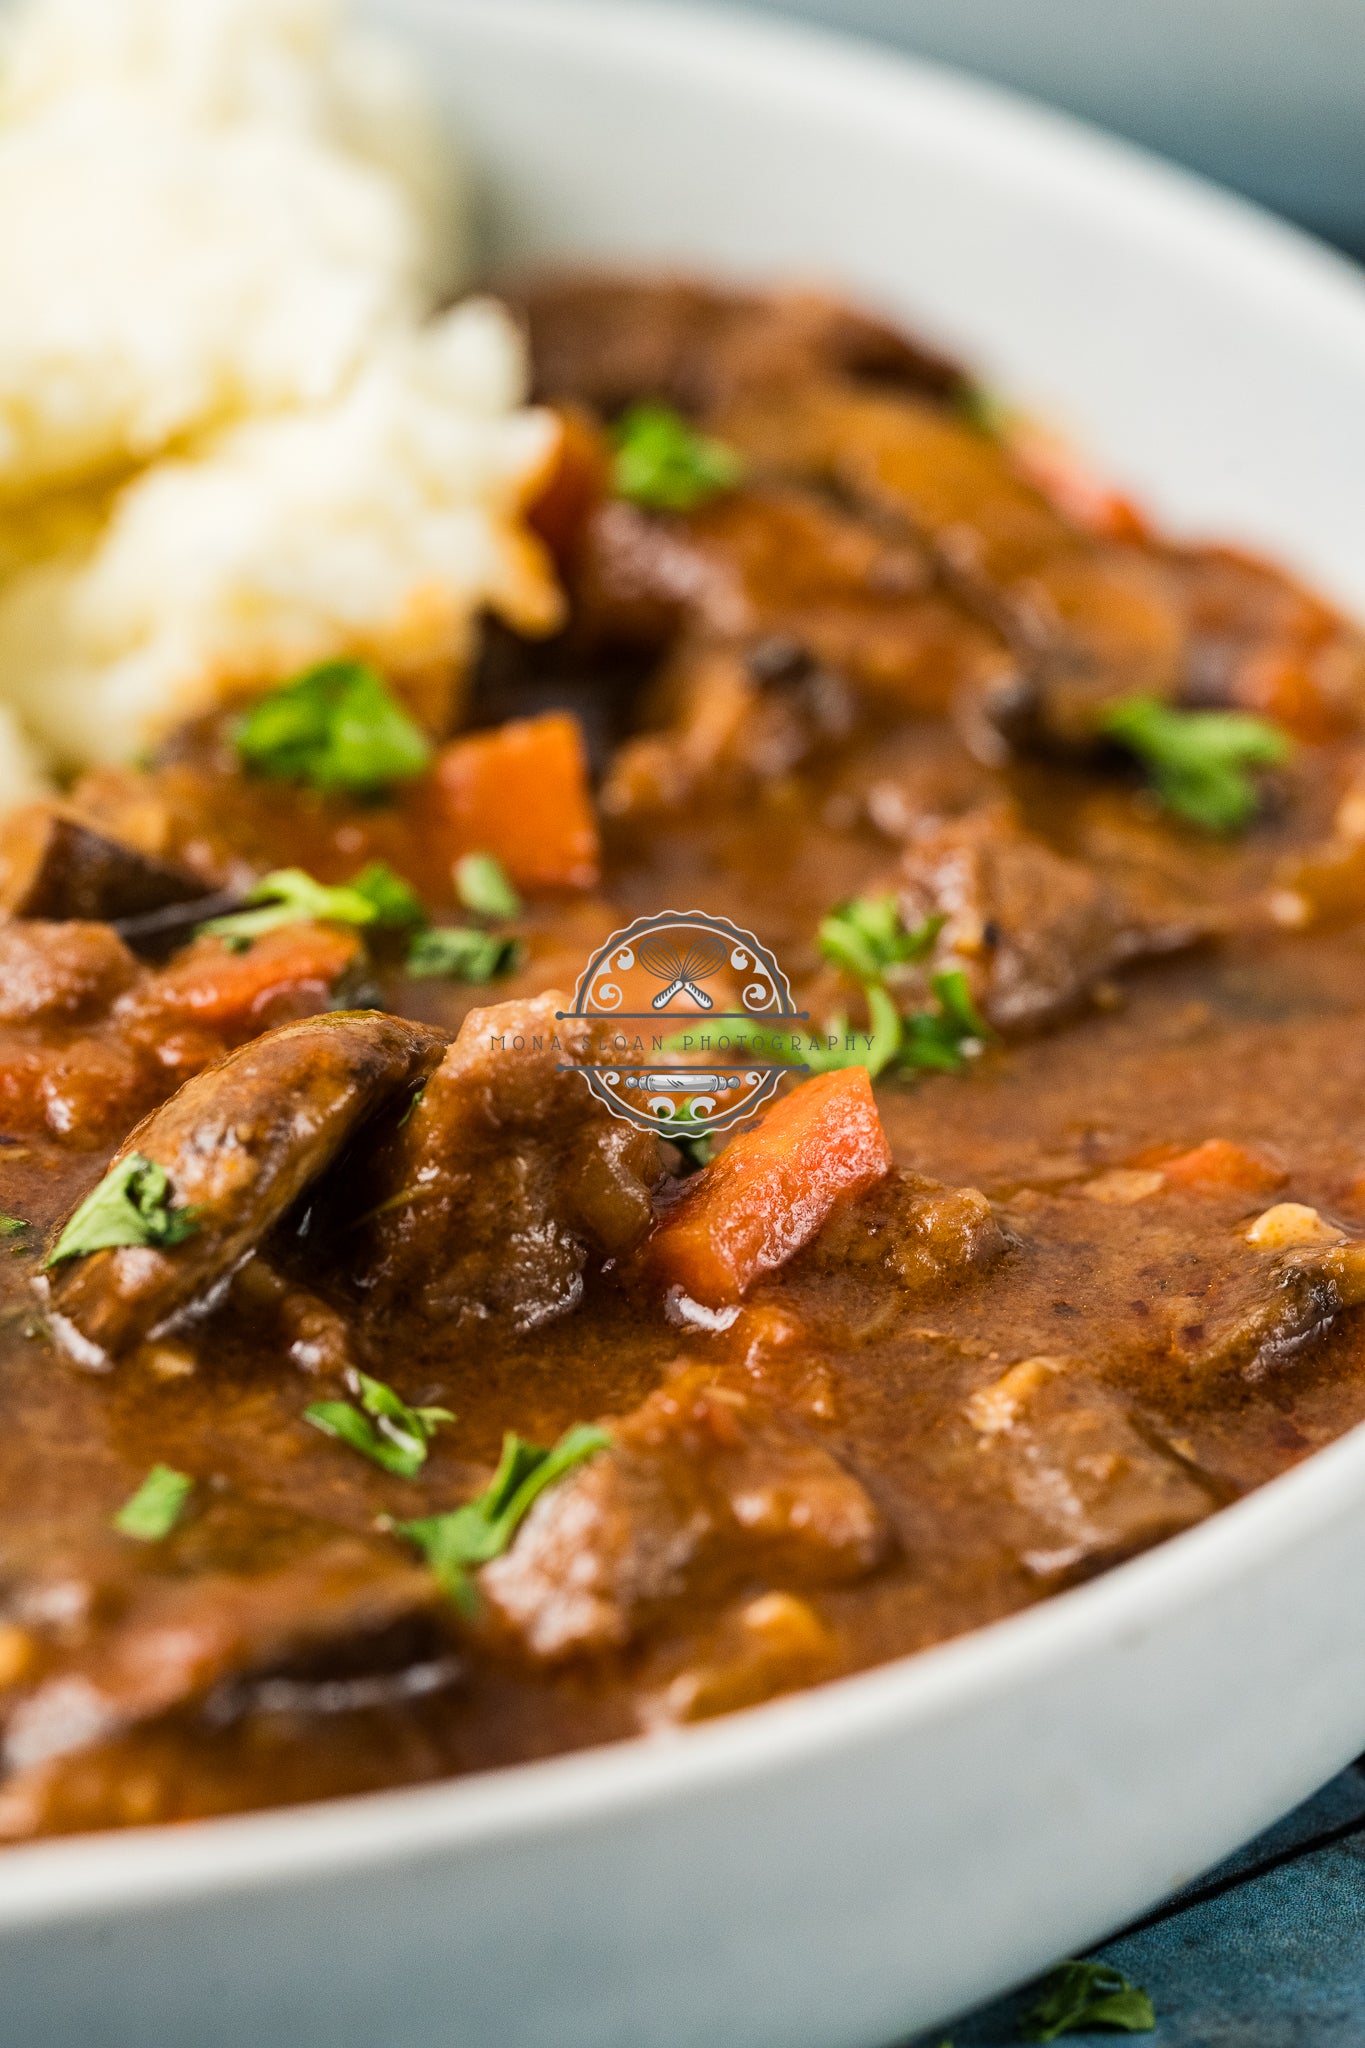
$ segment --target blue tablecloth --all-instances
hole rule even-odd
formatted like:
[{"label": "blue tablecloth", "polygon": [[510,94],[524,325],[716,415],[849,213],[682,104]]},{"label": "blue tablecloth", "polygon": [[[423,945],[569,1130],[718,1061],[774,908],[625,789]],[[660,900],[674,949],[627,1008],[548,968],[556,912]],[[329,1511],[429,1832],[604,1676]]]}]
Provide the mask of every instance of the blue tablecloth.
[{"label": "blue tablecloth", "polygon": [[[1148,1990],[1159,2021],[1155,2033],[1135,2036],[1098,2032],[1062,2038],[1095,2044],[1150,2043],[1153,2048],[1365,2048],[1365,1765],[1363,1759],[1259,1840],[1093,1954]],[[955,2048],[1003,2048],[1018,2041],[1014,2021],[1036,1993],[1019,1993],[920,2039],[932,2045],[950,2036]]]}]

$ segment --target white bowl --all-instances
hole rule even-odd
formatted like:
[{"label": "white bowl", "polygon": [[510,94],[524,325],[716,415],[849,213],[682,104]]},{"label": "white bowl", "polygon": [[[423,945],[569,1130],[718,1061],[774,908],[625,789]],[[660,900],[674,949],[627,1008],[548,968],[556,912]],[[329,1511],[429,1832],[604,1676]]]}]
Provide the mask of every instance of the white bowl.
[{"label": "white bowl", "polygon": [[1365,125],[1361,119],[1361,81],[1365,71],[1365,10],[1351,0],[757,0],[762,6],[865,34],[1027,91],[1198,168],[1365,253]]},{"label": "white bowl", "polygon": [[[0,2038],[31,2048],[759,2048],[878,2048],[1098,1938],[1304,1797],[1365,1743],[1365,1435],[1357,1433],[1189,1535],[1045,1606],[915,1659],[687,1733],[444,1785],[254,1818],[24,1849],[0,1858]],[[1343,264],[1197,184],[982,89],[803,34],[590,0],[393,0],[379,11],[420,43],[490,182],[490,225],[503,254],[688,260],[745,274],[808,274],[905,313],[980,360],[1009,390],[1058,416],[1170,521],[1268,544],[1365,606],[1365,291]]]}]

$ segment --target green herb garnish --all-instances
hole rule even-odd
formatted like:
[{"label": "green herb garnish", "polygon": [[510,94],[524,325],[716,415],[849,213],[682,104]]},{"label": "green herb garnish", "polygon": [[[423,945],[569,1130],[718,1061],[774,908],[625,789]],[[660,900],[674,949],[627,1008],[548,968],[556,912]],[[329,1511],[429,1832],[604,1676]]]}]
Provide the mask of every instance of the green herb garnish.
[{"label": "green herb garnish", "polygon": [[172,1183],[163,1167],[136,1151],[117,1162],[74,1212],[44,1263],[45,1271],[66,1260],[88,1255],[102,1249],[151,1246],[169,1249],[193,1235],[200,1228],[196,1212],[188,1207],[172,1208]]},{"label": "green herb garnish", "polygon": [[896,898],[890,893],[883,896],[858,898],[845,903],[823,919],[818,931],[819,948],[826,958],[863,981],[880,980],[890,967],[926,959],[946,919],[942,914],[929,917],[911,931],[901,921]]},{"label": "green herb garnish", "polygon": [[568,1430],[552,1449],[536,1445],[507,1432],[496,1473],[484,1493],[462,1507],[440,1515],[389,1525],[421,1550],[448,1596],[465,1611],[471,1611],[475,1597],[470,1573],[507,1550],[519,1526],[539,1495],[574,1467],[608,1447],[612,1439],[597,1425],[578,1425]]},{"label": "green herb garnish", "polygon": [[630,407],[616,428],[613,485],[616,495],[653,510],[686,512],[739,485],[745,471],[740,455],[723,442],[700,433],[672,408],[654,402]]},{"label": "green herb garnish", "polygon": [[899,1060],[904,1067],[959,1072],[970,1055],[995,1035],[974,1004],[965,975],[961,969],[948,969],[934,975],[931,982],[938,1009],[915,1011],[905,1018]]},{"label": "green herb garnish", "polygon": [[428,922],[428,913],[419,895],[405,879],[383,861],[377,861],[370,864],[347,885],[349,889],[368,900],[376,910],[376,922],[384,929],[399,930],[423,926]]},{"label": "green herb garnish", "polygon": [[25,1232],[31,1227],[26,1220],[11,1215],[0,1213],[0,1236],[12,1236]]},{"label": "green herb garnish", "polygon": [[833,1048],[815,1047],[806,1054],[805,1063],[815,1073],[863,1065],[874,1078],[894,1064],[904,1069],[960,1070],[968,1056],[994,1035],[975,1005],[963,970],[947,968],[931,976],[934,1005],[903,1014],[885,985],[885,977],[899,967],[927,959],[947,919],[934,914],[912,929],[903,925],[894,895],[853,899],[829,914],[819,926],[818,941],[824,957],[861,982],[869,1014],[869,1031],[855,1034],[843,1013],[829,1020],[827,1032],[843,1041],[864,1036],[872,1041],[865,1050],[843,1042]]},{"label": "green herb garnish", "polygon": [[151,1542],[162,1540],[175,1528],[195,1483],[190,1477],[163,1464],[157,1464],[150,1471],[135,1492],[113,1518],[113,1525],[121,1534],[140,1541]]},{"label": "green herb garnish", "polygon": [[1150,2032],[1155,2028],[1155,2012],[1149,1995],[1108,1964],[1068,1960],[1054,1969],[1044,1984],[1037,2000],[1020,2018],[1018,2031],[1022,2040],[1048,2043],[1066,2033],[1095,2028],[1131,2033]]},{"label": "green herb garnish", "polygon": [[304,1411],[304,1419],[327,1435],[343,1442],[389,1472],[408,1479],[417,1475],[427,1458],[430,1441],[439,1425],[456,1420],[452,1412],[440,1407],[410,1408],[390,1386],[354,1369],[347,1376],[347,1382],[359,1400],[359,1407],[343,1400],[314,1403]]},{"label": "green herb garnish", "polygon": [[235,745],[244,765],[273,777],[307,783],[319,789],[366,795],[421,775],[431,761],[433,749],[425,735],[390,692],[379,672],[364,662],[338,659],[315,667],[256,703],[235,728]]},{"label": "green herb garnish", "polygon": [[1233,833],[1248,825],[1258,809],[1260,794],[1251,770],[1283,764],[1292,751],[1288,738],[1278,728],[1257,716],[1223,711],[1191,711],[1175,709],[1150,695],[1133,695],[1109,707],[1100,724],[1103,732],[1135,754],[1147,770],[1157,796],[1171,813],[1211,833]]},{"label": "green herb garnish", "polygon": [[347,885],[325,886],[299,867],[272,871],[255,884],[244,899],[249,908],[208,920],[197,928],[201,935],[218,937],[240,948],[269,932],[294,923],[316,921],[340,923],[355,927],[400,928],[425,921],[426,912],[411,886],[383,863],[373,863]]},{"label": "green herb garnish", "polygon": [[457,896],[464,908],[476,915],[491,919],[504,919],[518,916],[522,908],[521,899],[501,863],[491,853],[473,852],[455,862],[453,877]]},{"label": "green herb garnish", "polygon": [[[856,1033],[843,1013],[829,1020],[826,1033],[841,1040],[835,1047],[812,1047],[804,1053],[804,1062],[813,1073],[823,1073],[863,1065],[874,1079],[900,1055],[903,1035],[903,1021],[893,999],[879,982],[866,984],[864,991],[869,1011],[869,1030]],[[871,1039],[867,1047],[858,1049],[857,1038]]]},{"label": "green herb garnish", "polygon": [[524,953],[519,940],[469,927],[433,927],[419,933],[410,945],[404,971],[413,979],[442,978],[476,984],[488,983],[514,972]]}]

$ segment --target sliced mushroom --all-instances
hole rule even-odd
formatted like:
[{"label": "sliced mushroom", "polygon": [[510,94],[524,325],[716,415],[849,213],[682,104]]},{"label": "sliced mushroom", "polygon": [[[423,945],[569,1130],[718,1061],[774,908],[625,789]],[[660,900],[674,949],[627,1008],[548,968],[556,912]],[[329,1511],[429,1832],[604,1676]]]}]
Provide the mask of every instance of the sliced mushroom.
[{"label": "sliced mushroom", "polygon": [[1242,1309],[1186,1342],[1184,1333],[1177,1333],[1176,1348],[1199,1379],[1234,1372],[1254,1382],[1324,1335],[1340,1313],[1365,1304],[1365,1243],[1350,1241],[1302,1247],[1268,1263],[1254,1299]]},{"label": "sliced mushroom", "polygon": [[984,713],[1016,737],[1087,750],[1094,745],[1103,708],[1115,698],[1137,691],[1169,699],[1178,692],[1184,651],[1183,615],[1171,577],[1149,553],[1076,527],[1021,472],[1008,448],[923,398],[864,390],[834,380],[798,389],[773,389],[739,400],[713,422],[758,468],[827,476],[861,506],[903,524],[928,550],[949,586],[1001,632],[1020,660],[1022,677],[1002,668],[990,680]]},{"label": "sliced mushroom", "polygon": [[94,1251],[57,1266],[49,1287],[57,1335],[81,1362],[98,1368],[215,1294],[361,1125],[424,1081],[443,1056],[444,1038],[425,1027],[368,1011],[315,1017],[269,1032],[190,1081],[165,1105],[137,1126],[113,1164],[139,1153],[168,1174],[175,1204],[193,1212],[193,1231],[176,1245],[132,1245]]},{"label": "sliced mushroom", "polygon": [[176,1817],[181,1775],[151,1746],[130,1770],[126,1744],[179,1716],[194,1715],[197,1741],[251,1716],[283,1717],[315,1730],[316,1720],[414,1698],[458,1683],[452,1611],[433,1578],[387,1539],[355,1533],[229,1494],[208,1497],[165,1542],[142,1544],[104,1529],[50,1544],[32,1572],[12,1558],[4,1598],[5,1627],[26,1646],[22,1673],[0,1698],[0,1840],[122,1822]]},{"label": "sliced mushroom", "polygon": [[175,906],[202,902],[208,892],[202,879],[96,830],[73,811],[54,804],[32,804],[12,813],[0,835],[0,915],[55,920],[141,921]]}]

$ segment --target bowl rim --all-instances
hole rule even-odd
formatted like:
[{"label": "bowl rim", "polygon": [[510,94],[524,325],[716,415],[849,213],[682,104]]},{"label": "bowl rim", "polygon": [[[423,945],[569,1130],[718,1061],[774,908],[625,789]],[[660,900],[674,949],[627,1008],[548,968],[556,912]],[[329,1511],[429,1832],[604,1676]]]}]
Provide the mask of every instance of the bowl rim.
[{"label": "bowl rim", "polygon": [[[453,1779],[228,1817],[17,1844],[0,1855],[0,1929],[120,1915],[420,1857],[572,1831],[587,1822],[663,1809],[740,1780],[753,1781],[942,1718],[1151,1628],[1246,1578],[1357,1509],[1365,1492],[1365,1424],[1194,1528],[1089,1582],[925,1651],[703,1724]],[[1121,233],[1176,239],[1279,309],[1292,291],[1295,322],[1365,358],[1365,284],[1347,260],[1251,204],[1141,150],[995,86],[807,24],[732,17],[713,8],[628,0],[402,0],[387,12],[448,30],[462,19],[497,33],[575,48],[609,45],[612,58],[666,65],[727,92],[898,124],[911,119],[936,145],[1065,194],[1067,205],[1101,209]]]}]

